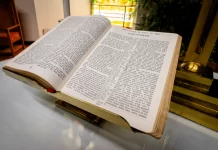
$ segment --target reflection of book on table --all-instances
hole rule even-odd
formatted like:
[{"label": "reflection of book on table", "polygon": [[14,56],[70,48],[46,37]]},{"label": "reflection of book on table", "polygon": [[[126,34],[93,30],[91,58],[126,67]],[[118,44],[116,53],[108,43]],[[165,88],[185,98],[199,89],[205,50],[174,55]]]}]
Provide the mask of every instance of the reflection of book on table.
[{"label": "reflection of book on table", "polygon": [[102,16],[87,16],[85,17],[68,17],[45,35],[34,43],[4,66],[4,69],[29,78],[36,81],[39,84],[50,91],[57,91],[74,98],[82,102],[88,103],[113,113],[119,115],[127,121],[131,127],[142,132],[148,133],[159,138],[162,134],[167,116],[175,73],[181,41],[181,37],[177,34],[141,31],[131,30],[112,26],[107,18]]}]

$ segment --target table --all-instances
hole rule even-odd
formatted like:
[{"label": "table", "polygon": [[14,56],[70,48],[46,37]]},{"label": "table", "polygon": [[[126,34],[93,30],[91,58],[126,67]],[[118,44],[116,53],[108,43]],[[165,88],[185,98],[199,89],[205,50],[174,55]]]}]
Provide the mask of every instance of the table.
[{"label": "table", "polygon": [[[104,122],[98,127],[87,122],[55,106],[54,102],[56,99],[20,82],[5,75],[4,72],[0,71],[0,150],[127,150],[196,150],[214,150],[218,150],[218,133],[181,117],[171,113],[169,113],[164,133],[161,139],[156,139],[148,135],[138,133],[134,133],[126,129],[113,124],[109,122]],[[0,64],[1,69],[6,61],[2,61]]]}]

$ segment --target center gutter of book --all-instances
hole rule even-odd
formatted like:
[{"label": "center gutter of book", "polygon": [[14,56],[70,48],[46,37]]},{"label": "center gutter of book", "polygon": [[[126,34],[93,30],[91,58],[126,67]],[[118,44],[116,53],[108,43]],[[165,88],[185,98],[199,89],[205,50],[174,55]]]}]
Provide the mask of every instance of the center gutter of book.
[{"label": "center gutter of book", "polygon": [[110,25],[110,21],[104,16],[70,16],[65,19],[41,38],[36,41],[22,52],[11,60],[3,67],[3,71],[10,72],[16,79],[21,80],[30,85],[35,86],[29,82],[33,81],[44,88],[53,96],[59,99],[56,103],[57,106],[66,110],[90,122],[98,125],[103,119],[134,130],[141,133],[147,133],[159,139],[163,133],[165,124],[167,117],[170,99],[174,80],[177,61],[181,43],[181,38],[178,34],[132,30]]}]

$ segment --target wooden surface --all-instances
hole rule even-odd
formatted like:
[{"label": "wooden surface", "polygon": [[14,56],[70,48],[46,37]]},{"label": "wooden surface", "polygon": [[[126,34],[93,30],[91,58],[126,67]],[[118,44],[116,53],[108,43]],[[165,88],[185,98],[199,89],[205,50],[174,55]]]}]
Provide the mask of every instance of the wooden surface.
[{"label": "wooden surface", "polygon": [[[0,29],[2,29],[1,33],[2,32],[3,32],[7,34],[7,37],[5,38],[0,38],[0,45],[8,45],[10,48],[10,52],[12,56],[16,56],[17,46],[13,44],[15,44],[15,42],[20,41],[20,46],[21,44],[23,49],[25,48],[23,35],[17,11],[14,1],[15,0],[2,0],[4,1],[0,1],[0,15],[1,13],[0,20]],[[10,33],[13,31],[15,31],[19,33],[19,37],[13,40],[11,38]],[[0,54],[1,56],[1,52],[0,50]],[[4,53],[3,54],[4,56]]]},{"label": "wooden surface", "polygon": [[[2,55],[6,55],[11,54],[11,50],[8,46],[8,48],[0,49],[0,54]],[[16,55],[18,51],[23,49],[23,46],[21,45],[16,45],[12,46],[14,47],[14,52]]]}]

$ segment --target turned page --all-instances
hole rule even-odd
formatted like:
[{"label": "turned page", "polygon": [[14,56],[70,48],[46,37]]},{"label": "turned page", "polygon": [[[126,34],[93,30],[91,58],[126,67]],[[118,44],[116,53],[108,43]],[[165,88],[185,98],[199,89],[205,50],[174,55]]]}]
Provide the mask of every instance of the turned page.
[{"label": "turned page", "polygon": [[170,66],[178,37],[180,37],[177,34],[150,32],[132,30],[116,27],[112,27],[99,42],[83,63],[77,70],[61,90],[61,92],[81,100],[91,103],[121,116],[134,128],[146,132],[152,132],[157,115],[167,76],[170,70]]},{"label": "turned page", "polygon": [[30,46],[23,52],[9,62],[6,66],[13,68],[30,72],[35,74],[39,76],[45,80],[53,86],[57,90],[61,88],[62,83],[68,80],[72,71],[77,65],[80,61],[90,50],[95,43],[101,36],[105,32],[109,29],[111,25],[109,20],[105,17],[101,16],[86,16],[84,17],[68,17],[45,35]]}]

